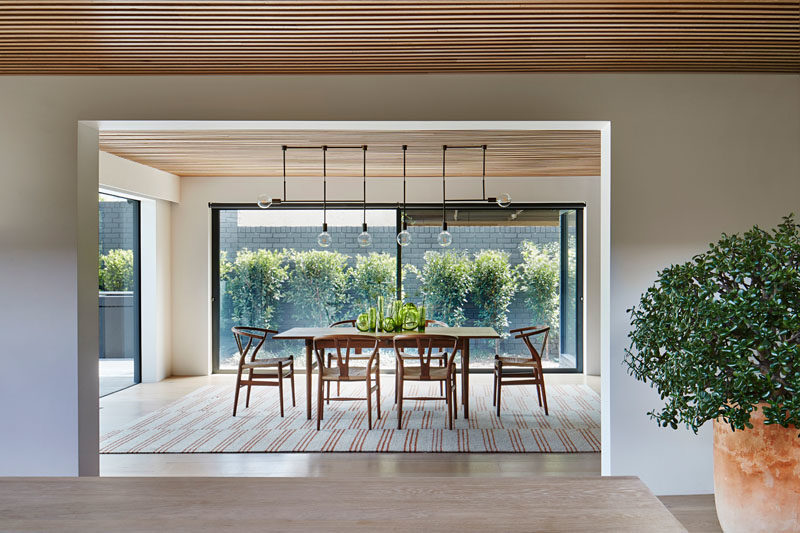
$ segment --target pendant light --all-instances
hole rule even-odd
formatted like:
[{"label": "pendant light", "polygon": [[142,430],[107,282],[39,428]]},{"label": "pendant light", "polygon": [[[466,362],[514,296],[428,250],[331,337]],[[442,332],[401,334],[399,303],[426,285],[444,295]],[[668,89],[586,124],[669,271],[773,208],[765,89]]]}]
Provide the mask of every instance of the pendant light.
[{"label": "pendant light", "polygon": [[325,248],[331,245],[332,239],[327,230],[327,221],[326,212],[327,208],[326,201],[327,188],[326,177],[326,160],[327,146],[322,146],[323,160],[323,217],[322,232],[318,235],[317,240],[319,246]]},{"label": "pendant light", "polygon": [[368,230],[366,219],[366,159],[367,147],[365,144],[362,148],[363,156],[363,170],[362,174],[363,178],[363,215],[362,230],[357,239],[359,246],[364,247],[369,247],[372,242],[372,237]]},{"label": "pendant light", "polygon": [[272,206],[273,201],[272,197],[266,194],[260,194],[257,199],[257,203],[258,207],[262,209],[266,209]]},{"label": "pendant light", "polygon": [[411,242],[411,236],[407,228],[406,205],[406,159],[407,145],[402,145],[403,153],[403,201],[402,224],[402,230],[397,235],[396,240],[398,244],[403,247],[408,246]]},{"label": "pendant light", "polygon": [[443,144],[442,149],[442,189],[443,193],[442,200],[442,229],[438,236],[437,241],[440,246],[447,247],[452,244],[452,236],[448,230],[446,219],[446,179],[445,175],[446,159],[446,154],[447,146]]},{"label": "pendant light", "polygon": [[[506,208],[510,206],[512,201],[510,193],[505,192],[497,196],[496,202],[499,207]],[[486,198],[485,186],[486,168],[486,155],[487,145],[482,145],[482,152],[483,157],[482,166],[482,177],[484,185],[483,184],[484,189],[483,194],[484,198]]]},{"label": "pendant light", "polygon": [[[262,209],[268,209],[275,203],[280,203],[280,199],[274,199],[271,195],[264,193],[258,195],[257,200],[257,206]],[[284,201],[286,198],[286,155],[287,145],[282,145],[283,179],[283,185]]]}]

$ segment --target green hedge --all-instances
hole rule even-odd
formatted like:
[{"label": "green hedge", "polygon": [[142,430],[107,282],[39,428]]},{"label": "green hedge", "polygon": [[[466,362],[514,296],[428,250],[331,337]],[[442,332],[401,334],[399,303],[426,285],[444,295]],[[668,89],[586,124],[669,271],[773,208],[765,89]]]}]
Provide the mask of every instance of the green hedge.
[{"label": "green hedge", "polygon": [[106,255],[99,254],[99,290],[104,291],[132,291],[134,288],[134,255],[132,250],[120,249],[111,249]]},{"label": "green hedge", "polygon": [[234,262],[229,262],[224,254],[220,258],[220,278],[226,282],[226,292],[231,308],[231,318],[235,323],[258,327],[270,328],[275,326],[275,317],[277,305],[284,295],[284,286],[288,276],[288,269],[284,262],[286,253],[282,251],[269,251],[261,249],[256,251],[245,249],[238,251]]},{"label": "green hedge", "polygon": [[[222,252],[220,263],[220,279],[225,285],[223,306],[231,308],[231,318],[235,323],[274,328],[279,319],[277,314],[280,301],[287,301],[293,304],[295,319],[309,324],[324,325],[343,318],[347,318],[374,304],[380,294],[389,302],[396,296],[396,260],[391,254],[374,252],[354,257],[337,252],[314,250],[250,251],[240,250],[232,263]],[[441,320],[453,326],[461,326],[466,322],[465,307],[470,302],[478,311],[477,325],[491,326],[503,333],[508,327],[508,308],[517,294],[521,294],[531,314],[531,323],[549,324],[557,335],[559,304],[559,269],[557,245],[540,246],[524,241],[520,247],[524,263],[516,267],[511,266],[507,251],[484,250],[471,254],[455,251],[429,251],[424,254],[424,263],[419,270],[412,265],[404,266],[403,275],[414,273],[420,280],[420,294],[416,297],[424,301],[430,318]]]},{"label": "green hedge", "polygon": [[524,304],[531,314],[531,325],[549,325],[551,329],[551,338],[555,340],[558,336],[560,312],[559,299],[560,268],[559,257],[559,246],[555,243],[540,245],[527,241],[521,243],[520,250],[523,261],[518,267],[518,272],[520,285],[519,289],[524,299]]},{"label": "green hedge", "polygon": [[350,299],[347,293],[349,275],[347,269],[348,255],[337,252],[311,250],[299,252],[293,251],[289,253],[291,268],[289,279],[289,299],[295,306],[296,318],[300,320],[311,318],[314,324],[326,325],[339,319],[341,313]]},{"label": "green hedge", "polygon": [[478,319],[481,325],[493,327],[498,332],[505,332],[508,327],[508,309],[519,287],[517,270],[510,265],[508,252],[493,250],[485,250],[475,254],[473,258],[471,279],[472,285],[470,290],[471,300],[478,310]]}]

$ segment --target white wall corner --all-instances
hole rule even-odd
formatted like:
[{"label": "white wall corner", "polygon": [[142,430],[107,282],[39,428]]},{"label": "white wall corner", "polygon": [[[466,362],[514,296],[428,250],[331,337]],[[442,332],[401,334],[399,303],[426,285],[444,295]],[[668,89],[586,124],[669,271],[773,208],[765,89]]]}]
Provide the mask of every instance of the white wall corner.
[{"label": "white wall corner", "polygon": [[122,158],[106,152],[99,151],[99,183],[102,188],[134,196],[167,201],[175,203],[180,201],[181,186],[180,179],[177,175],[136,162]]}]

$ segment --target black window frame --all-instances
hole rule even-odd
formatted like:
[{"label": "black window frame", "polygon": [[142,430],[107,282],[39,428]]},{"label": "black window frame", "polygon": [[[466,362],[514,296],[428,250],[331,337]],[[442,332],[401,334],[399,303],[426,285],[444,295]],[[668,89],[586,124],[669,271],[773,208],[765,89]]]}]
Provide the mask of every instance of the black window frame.
[{"label": "black window frame", "polygon": [[[584,210],[586,206],[585,202],[561,203],[513,203],[515,209],[535,209],[568,211],[573,209],[576,213],[576,332],[576,364],[574,368],[545,368],[544,373],[575,374],[583,374],[584,358],[583,342],[584,332],[583,310],[584,294],[583,266],[584,262]],[[219,365],[219,326],[220,296],[219,292],[220,224],[220,212],[228,210],[262,210],[255,203],[208,203],[211,214],[211,312],[212,342],[211,346],[212,374],[229,374],[237,372],[232,369],[221,369]],[[447,202],[447,210],[494,210],[509,209],[490,204]],[[315,210],[322,210],[322,202],[298,202],[274,204],[268,209]],[[402,205],[395,203],[366,203],[366,209],[396,210],[396,231],[400,232],[402,224]],[[364,208],[363,204],[358,202],[327,202],[327,209],[347,209],[360,210]],[[408,210],[422,210],[441,211],[442,204],[421,203],[409,204],[405,205]],[[562,255],[560,259],[561,279],[566,269],[566,247],[561,245]],[[398,273],[402,267],[402,248],[398,243],[396,256]],[[471,368],[469,373],[491,373],[493,369],[485,368]],[[566,283],[562,283],[560,299],[563,306]],[[397,295],[401,294],[401,277],[398,275]],[[565,225],[562,222],[562,243]],[[563,311],[561,317],[563,330]]]}]

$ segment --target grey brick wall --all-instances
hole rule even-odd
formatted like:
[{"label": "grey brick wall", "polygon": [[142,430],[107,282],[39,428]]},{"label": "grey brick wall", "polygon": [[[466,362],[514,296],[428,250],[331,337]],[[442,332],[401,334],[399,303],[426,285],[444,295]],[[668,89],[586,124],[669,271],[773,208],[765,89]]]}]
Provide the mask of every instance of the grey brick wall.
[{"label": "grey brick wall", "polygon": [[127,202],[99,202],[99,246],[101,254],[105,254],[112,249],[133,249],[134,241],[133,215],[134,211],[134,204]]},{"label": "grey brick wall", "polygon": [[[281,249],[309,250],[319,249],[316,240],[321,228],[319,224],[306,227],[238,227],[236,211],[221,211],[220,216],[220,246],[230,261],[234,259],[237,251],[246,248],[251,250],[264,249],[270,250]],[[560,241],[560,227],[545,226],[455,227],[449,229],[453,236],[453,244],[447,249],[472,253],[485,249],[504,249],[510,253],[510,263],[515,266],[521,263],[519,244],[523,241],[532,241],[541,244]],[[328,227],[334,242],[329,249],[353,256],[365,253],[376,252],[397,253],[395,227],[369,227],[374,239],[370,248],[361,248],[355,239],[361,231],[361,227]],[[403,263],[422,267],[424,253],[429,250],[442,251],[436,240],[441,228],[435,227],[411,227],[412,244],[402,249]],[[521,297],[516,297],[509,308],[510,328],[528,326],[530,319]],[[418,290],[419,284],[415,276],[409,275],[404,285],[407,299],[417,302],[421,300]],[[511,353],[522,353],[526,348],[518,341],[506,340],[501,343],[500,350]],[[297,325],[291,318],[291,309],[284,309],[279,328],[285,328]],[[477,318],[477,310],[469,304],[466,309],[467,325]],[[558,343],[552,342],[549,350],[554,357],[558,354]],[[484,350],[495,350],[488,343]]]}]

